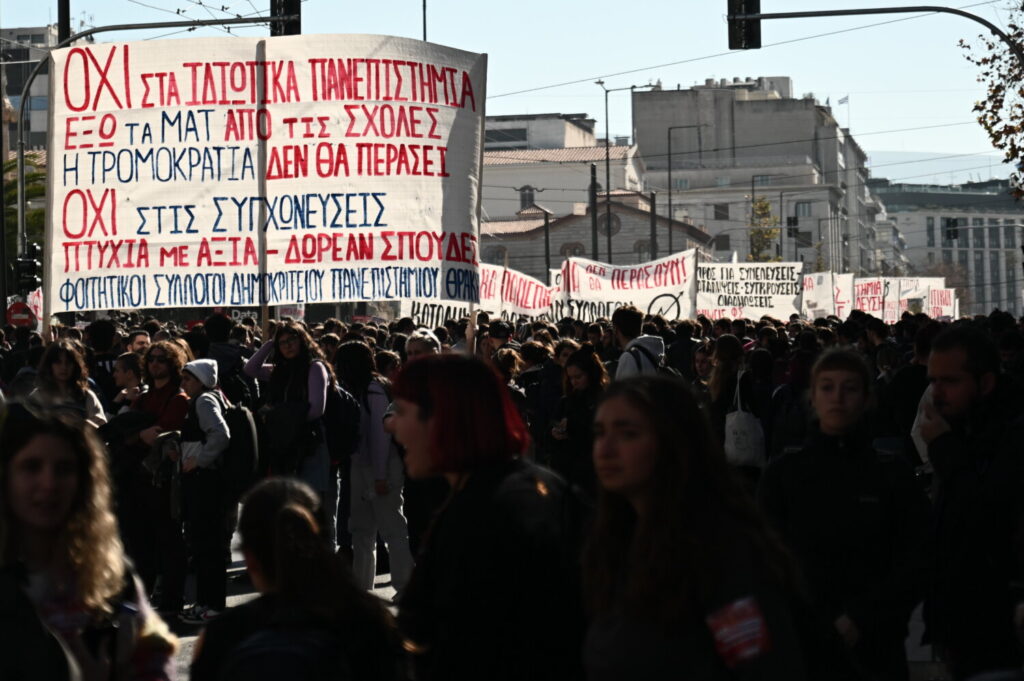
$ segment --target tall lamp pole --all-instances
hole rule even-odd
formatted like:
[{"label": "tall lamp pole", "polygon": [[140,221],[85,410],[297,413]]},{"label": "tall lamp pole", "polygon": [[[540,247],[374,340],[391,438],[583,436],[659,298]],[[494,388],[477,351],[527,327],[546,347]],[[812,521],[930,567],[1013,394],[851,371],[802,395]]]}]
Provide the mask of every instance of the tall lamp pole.
[{"label": "tall lamp pole", "polygon": [[619,88],[606,88],[603,80],[594,81],[604,90],[605,134],[605,155],[606,177],[605,196],[607,241],[608,257],[607,262],[612,264],[612,222],[610,204],[610,143],[609,120],[609,93],[619,91],[630,90],[631,92],[639,88],[649,88],[655,86],[651,84],[639,86],[635,85]]},{"label": "tall lamp pole", "polygon": [[706,126],[703,124],[695,124],[693,125],[685,125],[671,126],[667,128],[668,164],[668,188],[667,207],[669,223],[668,245],[669,253],[673,253],[672,224],[673,217],[672,208],[672,131],[676,129],[689,129],[696,128],[698,136],[698,162],[702,167],[702,147],[701,128]]}]

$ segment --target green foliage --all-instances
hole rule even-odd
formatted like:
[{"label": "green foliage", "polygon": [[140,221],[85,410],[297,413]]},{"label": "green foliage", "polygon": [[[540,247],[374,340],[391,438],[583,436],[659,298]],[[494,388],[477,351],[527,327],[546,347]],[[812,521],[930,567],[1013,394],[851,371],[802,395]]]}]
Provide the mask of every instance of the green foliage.
[{"label": "green foliage", "polygon": [[746,260],[753,262],[774,262],[782,260],[779,256],[775,255],[775,246],[778,242],[780,236],[779,219],[772,215],[771,204],[767,197],[759,197],[753,202],[750,235],[750,251]]},{"label": "green foliage", "polygon": [[[1024,147],[1024,67],[1003,41],[990,35],[979,35],[975,44],[961,39],[959,46],[965,50],[965,58],[980,69],[977,81],[987,86],[987,97],[975,103],[973,110],[977,115],[977,120],[985,130],[994,146],[1003,152],[1005,160],[1015,166],[1020,164]],[[1006,6],[1007,17],[1005,31],[1011,40],[1019,44],[1024,44],[1024,9],[1016,3]],[[1024,198],[1024,186],[1020,172],[1012,174],[1013,193],[1017,199]]]},{"label": "green foliage", "polygon": [[[11,159],[3,164],[2,171],[4,178],[4,208],[3,225],[8,257],[12,260],[17,252],[18,235],[17,230],[17,198],[18,194],[17,179],[17,159]],[[45,221],[45,208],[29,208],[26,214],[26,225],[29,241],[34,241],[43,245]],[[25,192],[26,202],[46,196],[46,173],[39,171],[27,172],[25,176]],[[31,155],[26,156],[27,165],[31,164]]]}]

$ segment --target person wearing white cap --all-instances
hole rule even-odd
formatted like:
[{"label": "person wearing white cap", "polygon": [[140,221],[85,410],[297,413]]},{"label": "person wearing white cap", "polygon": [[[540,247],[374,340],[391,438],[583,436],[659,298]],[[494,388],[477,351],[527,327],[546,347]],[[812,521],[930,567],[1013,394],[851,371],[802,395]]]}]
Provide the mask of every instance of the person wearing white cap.
[{"label": "person wearing white cap", "polygon": [[226,564],[224,550],[225,489],[219,468],[224,453],[230,443],[230,432],[224,417],[225,399],[218,388],[218,364],[212,359],[199,359],[186,364],[182,373],[181,387],[190,398],[189,409],[182,431],[182,487],[185,516],[192,535],[196,573],[197,603],[182,613],[181,620],[200,625],[210,620],[225,608],[226,590]]}]

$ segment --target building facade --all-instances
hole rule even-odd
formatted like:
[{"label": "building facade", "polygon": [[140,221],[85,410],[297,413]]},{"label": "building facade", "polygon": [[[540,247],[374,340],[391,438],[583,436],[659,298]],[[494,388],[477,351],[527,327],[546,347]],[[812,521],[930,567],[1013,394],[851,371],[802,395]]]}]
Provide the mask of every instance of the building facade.
[{"label": "building facade", "polygon": [[647,169],[645,189],[657,191],[658,211],[681,217],[688,217],[719,238],[714,248],[720,259],[737,250],[742,259],[749,250],[750,207],[759,196],[767,199],[782,231],[776,255],[838,272],[873,273],[879,271],[876,218],[885,209],[868,187],[867,156],[846,129],[840,128],[829,107],[821,105],[810,95],[794,99],[791,79],[783,76],[715,81],[711,79],[689,89],[634,91],[633,110],[638,149]]},{"label": "building facade", "polygon": [[596,146],[594,131],[595,120],[582,113],[574,114],[551,114],[487,116],[485,122],[485,151],[535,149],[551,149]]},{"label": "building facade", "polygon": [[[606,181],[606,150],[603,145],[565,148],[486,151],[484,155],[482,200],[485,219],[497,220],[514,216],[520,211],[536,203],[542,204],[559,216],[571,213],[575,204],[589,202],[590,168],[592,164],[597,164],[597,181],[601,192],[600,201],[604,200],[603,192]],[[609,147],[607,153],[610,160],[610,185],[614,190],[639,191],[642,187],[645,168],[635,146],[618,145]]]},{"label": "building facade", "polygon": [[947,276],[947,286],[959,289],[962,314],[986,314],[997,308],[1021,316],[1024,312],[1022,300],[1022,226],[1024,222],[1024,208],[1010,194],[1009,181],[999,180],[956,185],[892,184],[883,179],[872,181],[873,189],[885,203],[889,218],[897,223],[906,243],[906,253],[918,273]]},{"label": "building facade", "polygon": [[[57,44],[57,25],[0,29],[0,49],[3,63],[3,91],[17,113],[22,97],[22,92],[28,77],[38,61],[47,58],[50,49]],[[26,106],[26,149],[46,150],[48,124],[49,66],[45,65],[32,84]],[[7,124],[7,133],[11,150],[17,149],[17,128],[15,116],[13,121]]]},{"label": "building facade", "polygon": [[482,222],[480,252],[482,261],[498,265],[505,265],[546,282],[549,268],[558,268],[566,257],[583,257],[620,265],[640,263],[668,255],[667,245],[669,231],[673,234],[674,252],[695,248],[705,260],[710,256],[711,237],[689,222],[654,216],[653,227],[656,244],[652,242],[652,219],[649,200],[639,192],[614,192],[611,204],[611,255],[608,249],[608,214],[605,204],[599,204],[597,226],[597,252],[593,250],[594,226],[589,207],[584,203],[576,204],[568,214],[557,217],[548,211],[547,239],[545,239],[545,208],[542,204],[525,209],[513,218]]}]

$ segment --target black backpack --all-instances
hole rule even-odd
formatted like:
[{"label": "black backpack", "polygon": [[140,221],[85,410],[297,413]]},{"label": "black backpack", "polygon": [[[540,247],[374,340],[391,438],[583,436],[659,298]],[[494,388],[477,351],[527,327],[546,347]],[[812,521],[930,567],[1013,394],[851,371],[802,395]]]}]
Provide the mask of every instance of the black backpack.
[{"label": "black backpack", "polygon": [[646,357],[655,368],[657,374],[668,376],[673,378],[682,379],[682,375],[676,368],[666,364],[664,356],[662,356],[662,361],[659,362],[655,356],[645,348],[639,345],[635,345],[630,347],[628,352],[636,363],[641,373],[643,373],[643,365],[637,353],[639,353]]},{"label": "black backpack", "polygon": [[260,462],[258,436],[254,417],[249,407],[239,404],[233,404],[221,393],[215,392],[222,404],[223,417],[228,427],[230,436],[229,444],[222,456],[221,470],[228,494],[230,499],[239,499],[257,480]]},{"label": "black backpack", "polygon": [[269,628],[258,631],[233,648],[225,661],[221,678],[256,681],[287,678],[299,681],[347,681],[355,679],[347,658],[336,637],[328,632],[311,629],[302,630],[283,628]]},{"label": "black backpack", "polygon": [[220,388],[231,404],[239,405],[247,407],[251,410],[255,405],[255,401],[250,386],[242,375],[242,363],[240,363],[220,378]]},{"label": "black backpack", "polygon": [[341,464],[353,454],[359,443],[361,434],[361,406],[354,396],[335,381],[328,387],[326,403],[322,420],[326,444],[333,464]]}]

